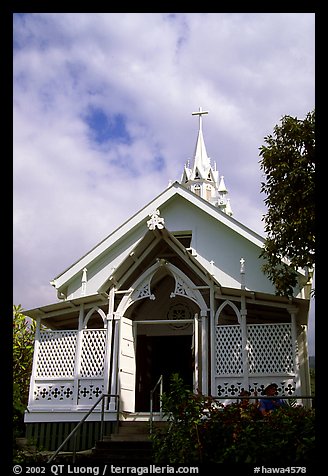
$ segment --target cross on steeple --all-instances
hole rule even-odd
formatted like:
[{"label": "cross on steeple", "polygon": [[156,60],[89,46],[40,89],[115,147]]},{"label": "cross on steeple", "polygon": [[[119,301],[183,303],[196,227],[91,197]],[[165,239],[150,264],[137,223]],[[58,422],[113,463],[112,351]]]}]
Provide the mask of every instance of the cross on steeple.
[{"label": "cross on steeple", "polygon": [[193,112],[192,115],[199,115],[199,130],[202,130],[202,115],[204,114],[208,114],[208,111],[202,111],[202,107],[200,105],[198,112]]}]

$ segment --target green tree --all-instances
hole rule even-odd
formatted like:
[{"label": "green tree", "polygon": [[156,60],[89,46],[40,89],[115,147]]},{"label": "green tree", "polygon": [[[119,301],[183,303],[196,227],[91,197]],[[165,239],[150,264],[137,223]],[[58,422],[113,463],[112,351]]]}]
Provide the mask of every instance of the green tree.
[{"label": "green tree", "polygon": [[34,345],[35,325],[34,321],[28,321],[22,310],[21,305],[14,305],[13,308],[13,390],[14,430],[17,436],[22,434],[24,428],[23,417],[28,401],[30,377],[32,369]]},{"label": "green tree", "polygon": [[267,213],[263,218],[267,235],[264,247],[260,256],[264,258],[265,262],[262,269],[275,286],[277,295],[293,296],[293,289],[297,283],[297,269],[301,268],[310,269],[314,267],[315,253],[315,202],[314,198],[315,188],[314,184],[315,168],[315,110],[307,114],[304,120],[286,115],[281,118],[281,125],[276,125],[273,134],[264,138],[266,145],[260,146],[260,166],[266,176],[266,181],[261,184],[261,191],[268,195],[264,201],[268,209]]}]

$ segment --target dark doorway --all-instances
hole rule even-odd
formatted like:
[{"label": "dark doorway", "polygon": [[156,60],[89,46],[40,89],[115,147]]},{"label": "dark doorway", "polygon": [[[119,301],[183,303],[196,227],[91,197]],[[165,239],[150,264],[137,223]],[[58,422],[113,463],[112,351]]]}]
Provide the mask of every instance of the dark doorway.
[{"label": "dark doorway", "polygon": [[[163,375],[163,391],[167,391],[169,387],[170,378],[173,373],[178,373],[183,379],[186,384],[192,389],[193,379],[193,365],[191,345],[192,345],[192,335],[166,336],[154,336],[138,335],[137,340],[136,371],[136,411],[150,411],[150,392],[154,387],[160,376]],[[154,411],[159,411],[159,401],[158,392],[154,397]]]}]

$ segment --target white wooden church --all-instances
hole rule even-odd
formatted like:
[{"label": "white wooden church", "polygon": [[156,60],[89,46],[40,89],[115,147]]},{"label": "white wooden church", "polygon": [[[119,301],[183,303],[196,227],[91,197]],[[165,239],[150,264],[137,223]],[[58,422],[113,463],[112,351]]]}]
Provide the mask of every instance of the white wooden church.
[{"label": "white wooden church", "polygon": [[[118,410],[120,418],[146,419],[150,409],[150,392],[162,374],[165,389],[172,373],[179,373],[194,390],[215,397],[235,397],[244,389],[259,394],[268,383],[277,382],[279,395],[310,395],[307,338],[309,302],[311,284],[305,271],[299,271],[298,286],[292,299],[276,296],[274,287],[261,270],[262,262],[259,255],[264,243],[263,238],[232,217],[232,211],[224,179],[208,157],[203,136],[202,122],[204,111],[198,110],[199,127],[193,159],[184,166],[181,181],[174,182],[142,209],[51,282],[57,293],[58,302],[24,312],[37,321],[34,358],[28,407],[25,416],[28,436],[32,437],[45,448],[55,449],[74,425],[82,419],[103,393],[118,395],[106,408],[104,419],[109,426],[116,420]],[[100,406],[87,418],[88,438],[92,439],[99,421]]]}]

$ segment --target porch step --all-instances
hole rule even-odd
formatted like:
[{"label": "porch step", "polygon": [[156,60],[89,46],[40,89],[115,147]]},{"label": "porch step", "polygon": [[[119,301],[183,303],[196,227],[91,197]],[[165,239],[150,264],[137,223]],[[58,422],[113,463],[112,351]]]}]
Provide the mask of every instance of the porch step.
[{"label": "porch step", "polygon": [[[151,463],[153,457],[152,446],[152,442],[150,438],[149,425],[149,421],[121,421],[119,425],[118,432],[104,437],[102,441],[97,441],[92,451],[92,458],[99,459],[104,462],[120,463],[124,462],[135,463]],[[158,421],[153,423],[153,428],[167,428],[168,422],[164,421]]]},{"label": "porch step", "polygon": [[[126,436],[135,435],[148,435],[149,437],[149,421],[121,421],[119,424],[119,430],[117,435],[122,435]],[[112,435],[115,436],[115,434]]]},{"label": "porch step", "polygon": [[142,441],[135,441],[131,440],[129,441],[109,440],[97,441],[95,447],[93,448],[91,458],[93,459],[100,460],[105,463],[106,462],[121,464],[124,463],[151,463],[153,458],[152,443],[148,437],[148,440]]}]

